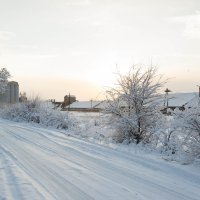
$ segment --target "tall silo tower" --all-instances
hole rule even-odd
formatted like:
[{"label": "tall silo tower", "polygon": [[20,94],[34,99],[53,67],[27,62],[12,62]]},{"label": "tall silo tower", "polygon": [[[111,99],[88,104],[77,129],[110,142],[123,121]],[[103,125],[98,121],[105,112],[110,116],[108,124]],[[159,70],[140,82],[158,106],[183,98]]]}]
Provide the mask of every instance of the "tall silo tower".
[{"label": "tall silo tower", "polygon": [[14,97],[15,103],[19,102],[19,84],[16,82],[14,86]]},{"label": "tall silo tower", "polygon": [[10,85],[10,103],[14,103],[14,84],[12,82]]},{"label": "tall silo tower", "polygon": [[9,90],[8,88],[9,94],[9,103],[15,103],[19,102],[19,84],[17,82],[13,81],[12,81],[8,83],[8,86]]}]

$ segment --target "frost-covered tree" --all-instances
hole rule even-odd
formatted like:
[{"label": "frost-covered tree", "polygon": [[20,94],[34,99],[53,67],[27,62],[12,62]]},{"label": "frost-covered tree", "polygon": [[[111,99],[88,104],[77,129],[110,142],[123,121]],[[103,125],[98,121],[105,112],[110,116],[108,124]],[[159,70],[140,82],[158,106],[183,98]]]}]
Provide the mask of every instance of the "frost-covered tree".
[{"label": "frost-covered tree", "polygon": [[159,118],[163,118],[160,112],[160,100],[161,96],[158,91],[163,87],[165,82],[161,81],[161,76],[157,74],[157,69],[154,67],[150,67],[143,72],[142,67],[133,66],[127,75],[123,75],[118,72],[117,86],[107,91],[108,106],[106,107],[105,112],[112,114],[113,123],[117,126],[118,133],[117,138],[118,142],[122,142],[125,140],[129,142],[133,142],[137,144],[141,142],[145,143],[149,141],[152,135],[156,130],[159,125]]},{"label": "frost-covered tree", "polygon": [[5,68],[1,68],[0,71],[0,94],[1,94],[5,93],[8,82],[8,80],[11,76],[7,69]]}]

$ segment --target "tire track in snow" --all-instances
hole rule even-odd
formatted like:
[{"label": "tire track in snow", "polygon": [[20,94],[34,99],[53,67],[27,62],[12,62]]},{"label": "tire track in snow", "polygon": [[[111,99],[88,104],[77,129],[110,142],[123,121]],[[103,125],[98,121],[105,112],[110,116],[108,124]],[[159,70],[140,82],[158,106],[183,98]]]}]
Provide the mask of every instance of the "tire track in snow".
[{"label": "tire track in snow", "polygon": [[[117,180],[121,180],[122,183],[124,179],[124,183],[125,182],[129,181],[131,186],[131,178],[132,178],[138,181],[138,185],[142,186],[141,181],[142,182],[147,184],[142,187],[144,187],[148,189],[147,185],[153,188],[159,188],[161,192],[164,191],[172,196],[174,195],[178,197],[178,195],[180,199],[184,199],[186,200],[188,199],[187,195],[183,195],[174,190],[178,189],[177,188],[167,187],[160,184],[157,184],[156,181],[150,181],[146,175],[138,172],[134,171],[134,167],[133,165],[133,169],[118,164],[117,162],[113,167],[112,162],[106,160],[99,157],[97,159],[97,152],[95,147],[94,152],[96,153],[91,154],[91,151],[88,155],[88,147],[86,146],[79,146],[79,148],[77,148],[75,144],[69,144],[68,140],[65,141],[65,145],[60,143],[55,142],[54,140],[49,138],[45,135],[43,133],[39,132],[38,134],[43,137],[47,139],[51,142],[56,144],[56,145],[60,144],[59,148],[61,148],[61,146],[66,147],[68,151],[70,151],[73,156],[77,158],[77,160],[82,158],[87,159],[87,162],[90,166],[90,171],[92,171],[96,174],[98,174],[100,178],[106,180],[107,175],[105,175],[105,173],[110,174],[112,174],[112,171],[118,172],[118,176],[117,174],[115,178],[114,177],[110,180],[108,181],[112,184],[117,184]],[[48,149],[54,153],[56,153],[58,157],[64,158],[64,156],[62,156],[62,152],[61,151],[59,155],[55,150],[56,149]],[[139,162],[143,167],[145,163],[148,164],[147,167],[151,166],[149,163],[142,160]],[[39,145],[39,147],[46,149],[44,146]],[[82,142],[89,146],[90,144],[86,142]],[[109,150],[113,153],[117,153],[115,151],[111,150]],[[131,187],[129,186],[128,185],[129,191],[131,191]],[[99,166],[95,163],[100,163],[101,165]],[[100,148],[101,150],[106,148],[100,147]],[[120,175],[124,173],[125,177]],[[33,142],[34,145],[38,145],[38,142],[37,144]],[[102,169],[97,171],[98,167],[100,169]],[[46,131],[46,134],[48,134],[48,131]],[[92,146],[96,147],[96,146],[92,144]],[[20,129],[23,130],[23,128]],[[123,185],[120,186],[123,187]],[[84,164],[84,159],[83,162]],[[165,178],[166,180],[166,175]]]},{"label": "tire track in snow", "polygon": [[[121,186],[121,183],[125,183],[129,183],[126,190],[130,192],[131,192],[132,186],[133,188],[136,181],[139,186],[140,184],[140,188],[144,188],[148,189],[155,190],[155,194],[159,188],[161,194],[162,192],[163,194],[167,193],[171,196],[177,196],[177,198],[186,200],[189,198],[185,195],[183,195],[174,190],[176,189],[174,188],[168,188],[147,179],[145,175],[141,176],[141,174],[136,173],[132,170],[127,168],[124,171],[124,167],[120,166],[114,165],[110,162],[95,157],[94,155],[90,156],[81,149],[77,148],[70,144],[66,144],[65,148],[67,147],[68,154],[70,152],[73,156],[73,160],[70,159],[68,157],[67,161],[79,160],[83,160],[78,164],[84,163],[90,166],[89,170],[93,172],[94,174],[98,174],[101,179],[110,183],[111,184],[119,185],[119,187],[123,188],[123,184]],[[55,142],[49,139],[47,140],[50,142],[57,145],[57,148],[56,146],[49,148],[46,144],[42,143],[41,137],[37,142],[32,141],[32,142],[27,138],[26,137],[22,137],[18,135],[17,138],[27,143],[37,146],[47,152],[55,153],[57,157],[65,158],[64,154],[66,154],[66,153],[62,147]],[[109,176],[110,180],[106,180],[106,177],[113,173],[113,171],[115,172],[115,176],[110,177]],[[45,136],[39,132],[39,136],[41,136],[44,138],[48,138]],[[20,132],[22,132],[24,128],[19,128]],[[8,132],[14,136],[13,132]],[[36,131],[34,134],[38,133]],[[117,182],[120,180],[120,183]],[[26,136],[26,134],[23,135]]]},{"label": "tire track in snow", "polygon": [[24,200],[23,196],[20,189],[19,184],[17,180],[17,178],[13,172],[13,164],[11,164],[2,148],[0,148],[0,154],[2,165],[2,175],[3,180],[2,181],[5,188],[5,199],[13,200],[18,199]]},{"label": "tire track in snow", "polygon": [[[39,155],[35,154],[30,155],[32,156],[27,155],[26,150],[31,150],[24,147],[22,148],[23,145],[21,143],[17,144],[14,139],[10,137],[5,139],[7,139],[7,144],[6,141],[3,145],[5,151],[6,148],[7,154],[13,159],[11,160],[15,160],[15,164],[18,165],[21,170],[34,180],[35,181],[31,181],[34,186],[34,182],[37,182],[38,186],[36,187],[49,198],[46,199],[60,199],[59,196],[65,197],[65,199],[83,199],[88,200],[93,199],[79,188],[66,180],[62,175],[59,170],[54,170],[54,165],[50,165],[54,163],[47,160],[50,158],[47,158],[46,163],[43,159],[41,163],[41,161]],[[11,144],[15,142],[15,146]]]},{"label": "tire track in snow", "polygon": [[[45,197],[48,197],[48,199],[54,199],[50,197],[52,196],[47,195],[44,197],[43,193],[44,194],[46,194],[46,192],[42,190],[42,193],[40,188],[39,191],[38,188],[39,188],[38,186],[37,182],[33,182],[35,181],[30,177],[18,166],[18,162],[16,158],[12,155],[12,153],[7,150],[3,147],[1,147],[1,149],[6,159],[10,161],[4,165],[6,166],[3,168],[11,168],[12,165],[15,165],[15,169],[23,178],[24,179],[23,182],[19,183],[19,180],[16,185],[16,186],[20,192],[19,198],[15,195],[12,195],[16,198],[13,198],[13,200],[20,199],[21,200],[25,199],[38,200],[43,200],[47,199]],[[5,184],[8,182],[4,181],[4,187],[10,187],[10,184]],[[34,192],[34,196],[27,198],[27,194],[30,196],[29,191],[32,195]],[[10,175],[11,179],[13,177],[15,177],[14,173],[11,173]],[[26,193],[26,194],[22,195],[22,192]],[[8,200],[12,199],[12,198],[9,197]],[[7,171],[5,174],[9,174]],[[27,187],[21,187],[25,185]],[[12,184],[15,183],[13,180]],[[25,191],[26,189],[26,192]]]},{"label": "tire track in snow", "polygon": [[[30,182],[34,180],[38,185],[39,191],[44,194],[44,191],[50,195],[50,199],[84,199],[88,199],[92,196],[98,199],[138,199],[146,200],[149,199],[177,199],[198,200],[198,192],[197,188],[199,181],[199,175],[195,184],[192,185],[197,196],[188,192],[178,190],[172,187],[175,183],[169,186],[166,184],[169,183],[166,175],[162,177],[164,181],[155,179],[152,175],[156,175],[155,169],[159,170],[159,166],[153,162],[152,165],[140,158],[131,160],[130,157],[123,153],[119,153],[115,151],[79,140],[73,141],[66,138],[61,139],[56,137],[50,137],[52,131],[46,131],[34,128],[27,130],[27,128],[11,126],[7,126],[8,128],[4,127],[5,133],[1,134],[4,138],[2,144],[7,151],[7,153],[18,166],[22,170],[30,177]],[[88,187],[92,187],[86,192],[85,196],[81,196],[73,194],[67,196],[67,192],[75,191],[80,194],[80,191],[85,191]],[[176,183],[185,186],[180,181]],[[28,151],[32,157],[27,155]],[[170,169],[169,164],[166,169]],[[44,184],[50,182],[48,186]],[[52,190],[58,194],[53,194]],[[151,176],[147,174],[152,172]],[[102,191],[106,192],[103,195]]]},{"label": "tire track in snow", "polygon": [[[57,151],[53,148],[54,149],[43,147],[41,144],[38,146],[38,143],[32,142],[23,137],[19,136],[16,137],[16,136],[12,130],[10,132],[10,130],[6,132],[14,137],[19,139],[19,141],[23,141],[23,142],[31,144],[35,147],[37,146],[40,147],[42,151],[43,150],[48,152],[49,154],[49,151],[56,154],[56,156],[60,157],[60,158],[64,159],[65,165],[66,166],[70,164],[68,163],[75,163],[73,164],[83,166],[84,164],[87,168],[88,163],[91,167],[87,169],[88,175],[90,176],[89,181],[93,179],[93,175],[99,178],[92,181],[94,182],[92,183],[98,182],[100,186],[101,185],[107,184],[106,188],[107,192],[112,191],[112,188],[115,184],[115,187],[120,188],[124,190],[123,194],[130,193],[135,193],[125,189],[123,185],[122,185],[116,181],[110,180],[96,170],[96,167],[98,170],[98,164],[96,164],[92,163],[96,161],[96,159],[92,162],[93,158],[86,156],[88,155],[83,155],[83,158],[80,158],[80,152],[70,147],[67,148],[60,145],[56,143],[57,147]],[[94,186],[88,184],[81,180],[78,182],[82,182],[84,188],[84,185],[88,185],[88,188],[92,188]],[[107,199],[109,198],[105,194],[101,193],[101,199]],[[105,168],[100,167],[99,170],[101,171],[106,170],[106,166]],[[83,194],[79,199],[83,199],[84,198]],[[87,200],[91,197],[87,196],[86,198]],[[137,193],[135,194],[138,196],[142,196]],[[22,151],[21,154],[17,156],[19,158],[22,153],[23,155]],[[136,199],[144,199],[139,197]],[[30,134],[25,134],[26,137]],[[116,192],[116,198],[118,193],[119,192]],[[22,131],[22,129],[20,129],[20,134]],[[42,140],[37,141],[40,143]],[[9,143],[13,143],[10,140]],[[84,177],[85,180],[88,177]],[[96,194],[100,192],[96,191]],[[119,197],[120,195],[120,191],[118,195]],[[49,170],[48,167],[45,169]],[[45,145],[45,143],[42,144]],[[73,159],[70,158],[74,157],[73,158]],[[76,177],[73,178],[76,179]],[[102,197],[105,196],[105,198]],[[18,151],[13,151],[16,152]],[[72,154],[71,156],[69,155]]]}]

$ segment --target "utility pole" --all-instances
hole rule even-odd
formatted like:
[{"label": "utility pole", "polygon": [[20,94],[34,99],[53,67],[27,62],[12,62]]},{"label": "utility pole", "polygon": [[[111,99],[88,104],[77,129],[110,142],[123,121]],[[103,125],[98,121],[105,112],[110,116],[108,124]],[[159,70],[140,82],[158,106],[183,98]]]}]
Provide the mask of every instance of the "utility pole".
[{"label": "utility pole", "polygon": [[166,101],[166,106],[168,110],[168,105],[169,107],[168,102],[168,96],[169,92],[170,92],[172,91],[168,89],[168,88],[166,88],[165,93],[166,93],[165,97]]},{"label": "utility pole", "polygon": [[91,98],[90,102],[91,100],[91,110],[93,107],[93,100]]},{"label": "utility pole", "polygon": [[198,103],[199,108],[200,106],[200,86],[198,84],[197,86],[199,90],[199,94]]},{"label": "utility pole", "polygon": [[199,89],[199,99],[200,97],[200,86],[198,84],[197,86]]},{"label": "utility pole", "polygon": [[69,100],[69,104],[68,110],[70,110],[70,106],[71,102],[70,101],[71,100],[70,97],[71,99],[70,94],[69,92],[69,98],[68,96]]}]

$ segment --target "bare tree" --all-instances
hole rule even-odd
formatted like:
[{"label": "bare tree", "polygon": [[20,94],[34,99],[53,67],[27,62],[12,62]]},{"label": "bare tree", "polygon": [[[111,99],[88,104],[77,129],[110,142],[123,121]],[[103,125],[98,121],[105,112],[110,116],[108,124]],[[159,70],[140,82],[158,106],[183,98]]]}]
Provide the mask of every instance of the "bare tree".
[{"label": "bare tree", "polygon": [[0,68],[0,94],[2,94],[6,92],[6,88],[8,83],[8,80],[11,76],[9,72],[8,72],[6,68],[2,68],[1,70]]},{"label": "bare tree", "polygon": [[133,66],[127,75],[122,75],[118,73],[117,87],[113,88],[107,92],[108,105],[106,109],[105,108],[106,113],[111,113],[113,118],[116,123],[118,131],[119,131],[118,140],[122,141],[127,140],[130,142],[134,142],[137,144],[141,142],[148,142],[155,129],[158,125],[158,120],[161,115],[160,114],[159,108],[161,95],[157,92],[163,87],[165,82],[161,82],[161,76],[157,74],[157,69],[154,67],[150,67],[143,72],[142,67]]}]

